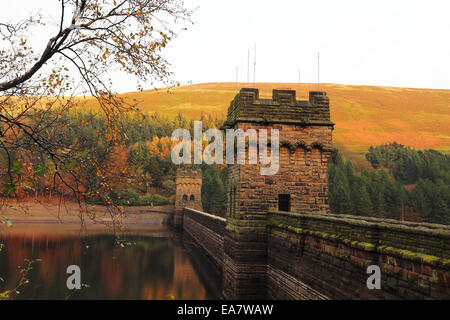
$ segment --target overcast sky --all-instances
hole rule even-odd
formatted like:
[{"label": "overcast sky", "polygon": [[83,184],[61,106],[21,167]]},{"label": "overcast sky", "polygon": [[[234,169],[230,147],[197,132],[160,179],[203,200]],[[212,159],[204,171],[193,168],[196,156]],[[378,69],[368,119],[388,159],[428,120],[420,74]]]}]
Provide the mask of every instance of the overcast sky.
[{"label": "overcast sky", "polygon": [[[168,48],[167,57],[175,74],[175,79],[183,83],[226,82],[236,82],[236,68],[238,67],[238,81],[247,82],[247,55],[250,48],[251,54],[250,78],[253,82],[253,59],[255,42],[257,47],[256,82],[297,82],[299,68],[301,82],[317,82],[317,52],[320,52],[320,82],[333,83],[450,89],[450,0],[379,0],[375,1],[359,0],[316,0],[312,1],[290,0],[184,0],[188,7],[198,7],[193,17],[195,24],[177,38]],[[59,9],[57,0],[22,0],[8,1],[2,0],[0,6],[0,21],[13,19],[14,15],[23,13],[37,7],[50,7],[55,4],[55,15]],[[122,75],[114,75],[115,89],[122,92],[135,90],[132,82]]]}]

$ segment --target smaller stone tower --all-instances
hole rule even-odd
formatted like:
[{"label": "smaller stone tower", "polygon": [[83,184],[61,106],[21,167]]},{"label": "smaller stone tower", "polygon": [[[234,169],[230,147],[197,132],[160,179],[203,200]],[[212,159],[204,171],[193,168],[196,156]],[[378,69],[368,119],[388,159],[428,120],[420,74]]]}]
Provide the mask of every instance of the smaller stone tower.
[{"label": "smaller stone tower", "polygon": [[187,167],[181,167],[177,169],[176,182],[176,198],[175,203],[174,226],[178,228],[182,226],[183,220],[183,209],[185,207],[201,211],[203,211],[201,198],[202,180],[202,173],[201,169],[194,169]]}]

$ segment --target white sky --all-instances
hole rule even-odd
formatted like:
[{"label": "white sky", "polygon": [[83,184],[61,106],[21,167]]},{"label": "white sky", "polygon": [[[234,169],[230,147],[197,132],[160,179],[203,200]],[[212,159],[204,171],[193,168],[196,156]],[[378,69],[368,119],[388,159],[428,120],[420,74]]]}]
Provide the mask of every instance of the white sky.
[{"label": "white sky", "polygon": [[[247,82],[247,52],[251,49],[251,81],[253,81],[253,46],[257,44],[257,59],[256,82],[298,82],[298,69],[301,68],[301,82],[317,82],[317,52],[320,51],[320,81],[328,83],[355,84],[450,89],[450,0],[379,0],[375,1],[361,0],[275,0],[184,0],[188,7],[199,7],[193,17],[195,24],[177,38],[168,49],[166,56],[172,65],[176,80],[182,83],[236,82],[236,67],[240,68],[238,78],[240,82]],[[0,21],[13,20],[15,16],[25,16],[31,9],[55,6],[55,14],[59,8],[57,0],[18,0],[12,1],[0,0]],[[114,88],[120,92],[131,91],[136,88],[130,78],[114,74]],[[151,85],[144,85],[144,89],[149,89]]]}]

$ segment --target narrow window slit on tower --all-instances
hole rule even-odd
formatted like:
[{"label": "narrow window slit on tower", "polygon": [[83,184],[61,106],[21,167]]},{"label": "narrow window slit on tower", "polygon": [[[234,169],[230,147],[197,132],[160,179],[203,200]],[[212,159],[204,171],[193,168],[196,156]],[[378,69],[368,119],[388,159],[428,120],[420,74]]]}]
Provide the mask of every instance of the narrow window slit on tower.
[{"label": "narrow window slit on tower", "polygon": [[233,208],[232,211],[233,217],[235,216],[236,212],[236,187],[234,187],[233,190],[233,200],[232,204]]},{"label": "narrow window slit on tower", "polygon": [[195,201],[195,196],[193,195],[190,196],[190,201]]},{"label": "narrow window slit on tower", "polygon": [[285,211],[289,212],[291,207],[291,198],[290,194],[279,194],[278,197],[278,210],[281,211]]},{"label": "narrow window slit on tower", "polygon": [[231,217],[232,215],[232,210],[233,198],[232,187],[230,187],[229,200],[229,213]]}]

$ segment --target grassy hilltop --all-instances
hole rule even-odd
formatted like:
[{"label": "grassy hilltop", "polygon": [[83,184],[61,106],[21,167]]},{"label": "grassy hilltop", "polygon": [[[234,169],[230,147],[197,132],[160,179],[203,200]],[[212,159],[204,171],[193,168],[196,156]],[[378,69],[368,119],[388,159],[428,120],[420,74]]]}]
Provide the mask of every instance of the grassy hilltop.
[{"label": "grassy hilltop", "polygon": [[[420,149],[431,148],[444,152],[450,152],[450,90],[419,89],[331,84],[321,84],[319,89],[327,92],[331,103],[331,120],[335,122],[334,143],[345,152],[354,156],[366,152],[370,145],[378,145],[395,141],[399,143]],[[202,112],[216,115],[220,119],[224,119],[230,102],[241,87],[248,84],[224,83],[208,83],[174,88],[168,92],[164,89],[127,93],[122,95],[137,101],[144,112],[155,112],[174,117],[180,110],[185,117],[192,119],[199,119]],[[270,98],[274,88],[299,90],[299,84],[257,83],[256,87],[260,89],[260,97],[265,98]],[[297,99],[308,99],[308,91],[317,89],[317,84],[301,84]]]}]

